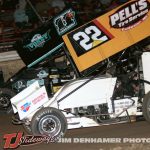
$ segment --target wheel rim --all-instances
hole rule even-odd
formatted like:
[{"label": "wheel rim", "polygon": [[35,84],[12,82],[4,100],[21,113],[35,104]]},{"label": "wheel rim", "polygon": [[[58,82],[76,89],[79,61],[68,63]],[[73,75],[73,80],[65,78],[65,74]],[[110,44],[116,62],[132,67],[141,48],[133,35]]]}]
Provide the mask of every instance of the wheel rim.
[{"label": "wheel rim", "polygon": [[46,116],[42,118],[39,122],[39,130],[40,134],[50,135],[51,136],[55,136],[60,132],[61,128],[61,123],[59,119],[55,116],[50,115],[46,115]]},{"label": "wheel rim", "polygon": [[7,108],[10,104],[10,96],[6,94],[1,94],[0,97],[0,107]]}]

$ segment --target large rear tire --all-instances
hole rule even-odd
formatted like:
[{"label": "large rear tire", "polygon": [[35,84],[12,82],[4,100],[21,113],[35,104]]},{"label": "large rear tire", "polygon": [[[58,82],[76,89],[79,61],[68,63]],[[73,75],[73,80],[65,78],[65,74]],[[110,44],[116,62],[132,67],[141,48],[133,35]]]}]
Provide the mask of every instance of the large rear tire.
[{"label": "large rear tire", "polygon": [[144,119],[145,117],[146,121],[150,122],[150,92],[149,92],[144,96],[142,108]]},{"label": "large rear tire", "polygon": [[53,138],[57,139],[63,137],[66,132],[67,128],[67,121],[65,117],[61,111],[55,108],[46,107],[41,109],[35,113],[31,121],[31,129],[33,134],[35,135],[39,135],[39,134],[43,135],[47,135]]}]

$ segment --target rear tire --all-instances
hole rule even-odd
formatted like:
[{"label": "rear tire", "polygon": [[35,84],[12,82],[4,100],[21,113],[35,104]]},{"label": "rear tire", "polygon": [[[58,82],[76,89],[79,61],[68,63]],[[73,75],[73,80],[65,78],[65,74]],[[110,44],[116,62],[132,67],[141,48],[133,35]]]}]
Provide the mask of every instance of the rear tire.
[{"label": "rear tire", "polygon": [[146,121],[150,122],[150,92],[148,92],[144,97],[142,107],[143,115],[146,120]]},{"label": "rear tire", "polygon": [[43,108],[36,112],[33,117],[31,121],[31,129],[33,134],[35,135],[39,135],[39,134],[43,135],[47,135],[51,137],[56,139],[59,138],[63,137],[66,132],[67,128],[67,121],[65,117],[61,111],[55,108],[46,107],[48,108]]}]

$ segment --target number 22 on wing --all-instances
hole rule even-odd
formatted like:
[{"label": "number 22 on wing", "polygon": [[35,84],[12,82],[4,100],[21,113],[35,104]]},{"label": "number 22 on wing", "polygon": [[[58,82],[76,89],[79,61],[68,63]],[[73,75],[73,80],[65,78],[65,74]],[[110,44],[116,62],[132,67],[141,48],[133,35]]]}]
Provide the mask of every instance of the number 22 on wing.
[{"label": "number 22 on wing", "polygon": [[102,33],[96,26],[92,25],[93,26],[90,26],[86,28],[85,28],[84,32],[81,31],[73,35],[73,39],[78,42],[79,42],[80,46],[86,50],[86,51],[90,50],[93,46],[93,42],[96,41],[100,41],[97,43],[102,43],[108,40],[108,37],[106,35],[102,35]]}]

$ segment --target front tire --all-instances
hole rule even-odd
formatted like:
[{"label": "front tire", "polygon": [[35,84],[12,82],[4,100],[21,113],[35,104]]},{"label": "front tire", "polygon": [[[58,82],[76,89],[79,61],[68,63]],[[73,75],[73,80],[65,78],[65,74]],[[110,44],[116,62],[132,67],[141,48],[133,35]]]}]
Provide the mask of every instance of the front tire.
[{"label": "front tire", "polygon": [[0,109],[4,111],[6,111],[10,109],[11,108],[11,104],[10,99],[16,95],[16,93],[10,89],[6,88],[0,88]]},{"label": "front tire", "polygon": [[65,117],[61,111],[55,108],[46,107],[48,108],[43,108],[36,112],[33,117],[31,121],[31,129],[33,134],[35,135],[39,135],[39,134],[43,135],[47,135],[54,138],[58,138],[63,137],[67,129],[67,121]]}]

